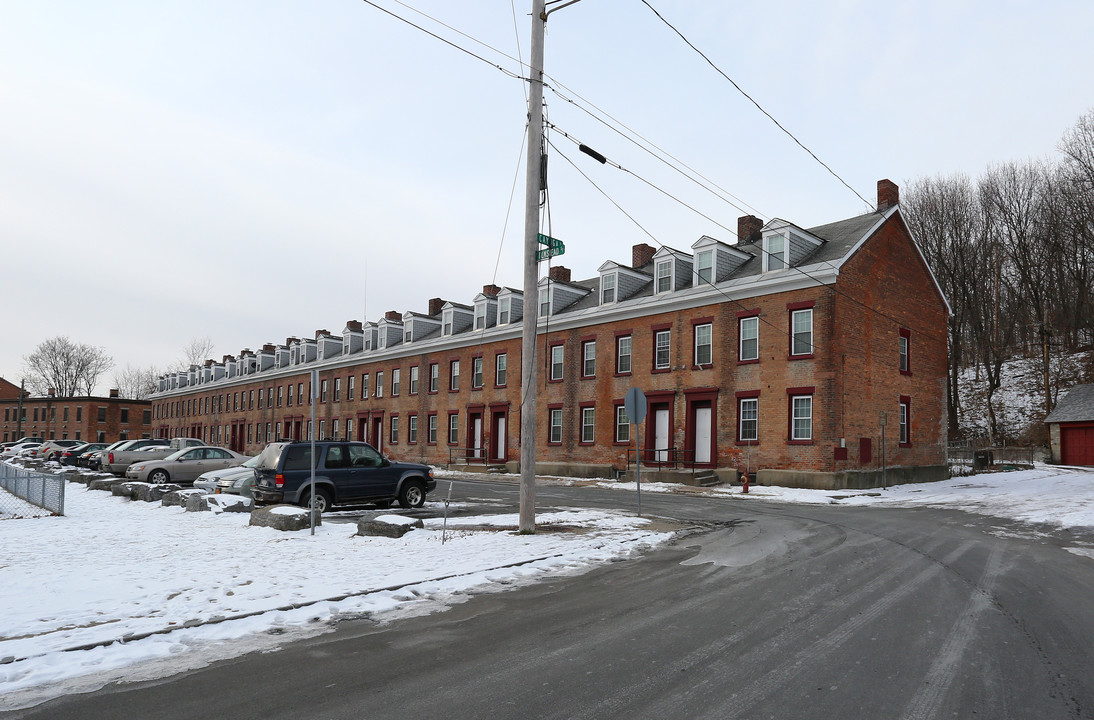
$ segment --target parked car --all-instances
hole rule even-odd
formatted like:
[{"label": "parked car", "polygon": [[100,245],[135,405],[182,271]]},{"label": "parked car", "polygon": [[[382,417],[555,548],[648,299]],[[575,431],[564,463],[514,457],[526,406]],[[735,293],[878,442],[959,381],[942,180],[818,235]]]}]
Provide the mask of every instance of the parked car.
[{"label": "parked car", "polygon": [[[370,445],[362,442],[338,442],[325,441],[316,443],[315,504],[318,511],[323,512],[335,505],[362,502],[389,502],[397,500],[403,508],[419,507],[424,503],[426,494],[437,487],[431,468],[425,465],[390,461]],[[257,505],[287,503],[310,507],[311,442],[277,442],[269,445],[260,453],[252,495]]]},{"label": "parked car", "polygon": [[108,446],[106,443],[85,443],[68,449],[60,453],[59,460],[62,464],[73,466],[79,466],[81,457],[102,449]]},{"label": "parked car", "polygon": [[18,439],[0,444],[0,449],[6,449],[14,445],[31,442],[41,443],[44,442],[44,438],[35,436],[25,436]]},{"label": "parked car", "polygon": [[59,440],[51,440],[42,444],[36,453],[36,458],[48,461],[56,459],[62,451],[74,446],[82,444],[82,441],[65,439]]},{"label": "parked car", "polygon": [[202,474],[213,469],[232,467],[240,465],[251,457],[227,449],[208,446],[181,449],[161,459],[138,460],[129,465],[125,474],[128,479],[159,484],[170,482],[185,484],[191,483]]},{"label": "parked car", "polygon": [[[255,467],[258,463],[258,454],[248,461],[235,467],[227,467],[199,475],[198,479],[194,480],[194,487],[211,492],[216,492],[221,480],[224,480],[234,484],[236,477],[242,477],[251,476],[252,480],[251,485],[254,485]],[[247,498],[251,497],[251,486],[247,485]],[[242,492],[237,492],[233,495],[242,495]]]},{"label": "parked car", "polygon": [[[125,444],[104,452],[101,461],[101,469],[123,477],[129,465],[138,460],[162,459],[180,449],[189,447],[204,446],[205,442],[192,438],[174,438],[170,441],[162,438],[144,438],[132,440]],[[150,446],[155,446],[154,450],[144,450]],[[151,451],[154,455],[142,454],[142,450],[146,453]]]},{"label": "parked car", "polygon": [[35,449],[42,443],[38,442],[23,442],[11,446],[0,452],[0,458],[10,458],[19,455],[23,450]]},{"label": "parked car", "polygon": [[122,446],[131,441],[127,440],[120,440],[93,454],[88,458],[86,467],[96,471],[101,469],[102,465],[101,459],[103,455]]}]

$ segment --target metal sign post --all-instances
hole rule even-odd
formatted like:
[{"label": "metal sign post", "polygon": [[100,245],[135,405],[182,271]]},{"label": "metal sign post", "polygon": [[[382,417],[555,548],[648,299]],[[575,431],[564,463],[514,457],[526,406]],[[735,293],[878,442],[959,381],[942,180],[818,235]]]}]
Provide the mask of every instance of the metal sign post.
[{"label": "metal sign post", "polygon": [[624,409],[634,428],[636,448],[636,484],[638,515],[641,518],[641,451],[638,425],[644,421],[647,410],[647,402],[643,391],[636,386],[627,391],[624,402]]},{"label": "metal sign post", "polygon": [[311,443],[311,464],[310,487],[310,516],[311,534],[314,535],[316,515],[315,477],[316,473],[316,450],[315,445],[316,423],[316,400],[318,396],[319,372],[313,369],[311,373],[310,401],[311,409],[311,425],[309,434]]}]

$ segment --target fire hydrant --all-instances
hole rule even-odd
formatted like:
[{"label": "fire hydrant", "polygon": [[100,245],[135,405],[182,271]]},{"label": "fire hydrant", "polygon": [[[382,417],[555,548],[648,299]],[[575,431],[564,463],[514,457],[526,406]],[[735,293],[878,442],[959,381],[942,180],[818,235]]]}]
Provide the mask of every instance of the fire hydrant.
[{"label": "fire hydrant", "polygon": [[743,486],[742,492],[746,494],[749,493],[749,475],[747,471],[742,473],[741,481]]}]

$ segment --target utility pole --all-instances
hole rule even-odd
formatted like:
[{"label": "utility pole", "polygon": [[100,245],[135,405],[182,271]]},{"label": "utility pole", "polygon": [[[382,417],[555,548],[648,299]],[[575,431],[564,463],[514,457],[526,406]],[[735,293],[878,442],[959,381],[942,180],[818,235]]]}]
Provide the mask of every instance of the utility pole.
[{"label": "utility pole", "polygon": [[25,392],[25,379],[21,379],[20,385],[20,389],[17,408],[17,421],[16,438],[20,438],[23,437],[23,403]]},{"label": "utility pole", "polygon": [[521,482],[520,489],[519,532],[525,534],[535,533],[536,394],[537,388],[536,334],[538,316],[538,283],[537,238],[540,217],[541,165],[543,139],[542,114],[544,38],[546,21],[545,0],[533,0],[529,82],[524,255],[524,285],[522,339],[522,400],[521,404],[520,459]]}]

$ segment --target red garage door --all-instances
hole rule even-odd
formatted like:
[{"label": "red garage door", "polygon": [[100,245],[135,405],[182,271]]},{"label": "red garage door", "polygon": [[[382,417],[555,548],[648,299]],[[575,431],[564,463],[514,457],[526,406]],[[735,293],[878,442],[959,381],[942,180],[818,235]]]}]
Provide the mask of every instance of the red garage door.
[{"label": "red garage door", "polygon": [[1094,465],[1094,426],[1080,427],[1061,426],[1061,458],[1064,465]]}]

